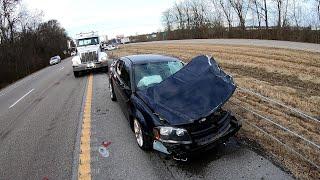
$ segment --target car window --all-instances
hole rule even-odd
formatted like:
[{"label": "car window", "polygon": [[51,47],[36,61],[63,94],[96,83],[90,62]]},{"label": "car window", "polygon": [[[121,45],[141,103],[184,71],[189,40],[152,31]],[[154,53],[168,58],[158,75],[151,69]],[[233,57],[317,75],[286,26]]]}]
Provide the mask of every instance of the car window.
[{"label": "car window", "polygon": [[97,37],[91,37],[93,38],[89,38],[79,39],[77,41],[77,46],[79,47],[83,46],[94,45],[99,44],[99,38]]},{"label": "car window", "polygon": [[135,65],[134,72],[135,80],[135,84],[138,90],[139,89],[145,89],[161,82],[178,71],[183,67],[183,64],[179,61],[170,61],[166,62],[155,62]]},{"label": "car window", "polygon": [[120,60],[119,59],[116,65],[116,72],[119,76],[120,78],[125,84],[126,85],[130,87],[130,76],[128,67],[126,67],[124,62]]},{"label": "car window", "polygon": [[126,85],[130,87],[130,77],[129,70],[127,66],[123,65],[121,69],[121,73],[120,77],[125,84]]}]

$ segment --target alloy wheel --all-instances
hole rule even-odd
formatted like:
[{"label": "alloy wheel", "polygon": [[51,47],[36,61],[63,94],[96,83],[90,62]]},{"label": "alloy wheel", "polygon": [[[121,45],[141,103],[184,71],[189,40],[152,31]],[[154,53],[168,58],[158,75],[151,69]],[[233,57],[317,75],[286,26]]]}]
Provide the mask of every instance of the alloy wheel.
[{"label": "alloy wheel", "polygon": [[141,147],[143,146],[143,136],[141,127],[139,122],[135,119],[134,122],[134,131],[138,145]]},{"label": "alloy wheel", "polygon": [[115,98],[113,96],[113,90],[111,84],[109,84],[109,90],[111,99]]}]

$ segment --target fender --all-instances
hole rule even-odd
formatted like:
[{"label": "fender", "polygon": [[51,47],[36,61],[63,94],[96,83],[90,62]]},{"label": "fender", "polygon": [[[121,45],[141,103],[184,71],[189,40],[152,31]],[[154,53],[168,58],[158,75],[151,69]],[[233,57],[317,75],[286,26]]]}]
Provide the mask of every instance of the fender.
[{"label": "fender", "polygon": [[132,105],[133,105],[131,109],[132,115],[133,117],[138,119],[143,129],[146,133],[149,133],[146,135],[153,135],[153,127],[160,125],[159,119],[155,116],[149,107],[141,100],[133,94],[132,96],[131,94],[131,99]]}]

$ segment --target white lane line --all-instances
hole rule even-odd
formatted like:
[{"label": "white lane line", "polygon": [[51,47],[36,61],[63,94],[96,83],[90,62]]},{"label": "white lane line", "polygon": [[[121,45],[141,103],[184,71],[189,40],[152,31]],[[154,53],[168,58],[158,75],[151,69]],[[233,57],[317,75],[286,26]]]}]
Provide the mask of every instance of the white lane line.
[{"label": "white lane line", "polygon": [[62,67],[58,70],[60,71],[64,69],[64,67]]},{"label": "white lane line", "polygon": [[24,95],[14,103],[9,107],[9,109],[16,105],[16,104],[29,94],[35,89],[33,89],[31,90],[27,93]]}]

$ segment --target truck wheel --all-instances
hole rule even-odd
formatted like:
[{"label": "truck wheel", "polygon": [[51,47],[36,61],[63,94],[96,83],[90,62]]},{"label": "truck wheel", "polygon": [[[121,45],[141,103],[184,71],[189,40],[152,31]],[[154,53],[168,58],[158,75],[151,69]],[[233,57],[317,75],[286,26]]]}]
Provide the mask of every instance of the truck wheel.
[{"label": "truck wheel", "polygon": [[143,150],[148,151],[146,150],[151,150],[152,144],[151,138],[147,136],[142,127],[141,126],[140,122],[136,119],[134,119],[133,126],[136,139],[138,146]]},{"label": "truck wheel", "polygon": [[80,73],[78,71],[74,71],[74,75],[75,77],[79,77]]},{"label": "truck wheel", "polygon": [[114,92],[113,86],[111,84],[111,79],[109,82],[109,87],[110,97],[112,101],[116,101],[116,99],[117,101],[116,96]]}]

